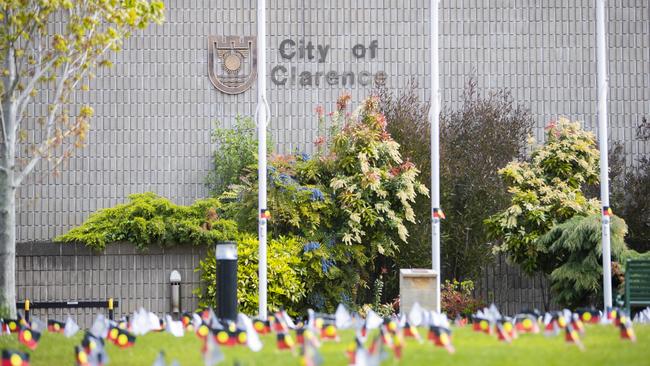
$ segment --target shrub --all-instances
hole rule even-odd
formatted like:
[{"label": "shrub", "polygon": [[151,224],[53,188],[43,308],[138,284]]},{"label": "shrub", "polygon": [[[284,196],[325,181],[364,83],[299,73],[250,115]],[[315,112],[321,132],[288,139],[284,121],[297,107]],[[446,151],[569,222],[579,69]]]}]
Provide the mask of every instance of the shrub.
[{"label": "shrub", "polygon": [[[270,312],[285,309],[291,315],[299,315],[302,310],[301,305],[306,293],[304,278],[307,272],[302,263],[300,253],[302,247],[298,239],[290,237],[280,237],[268,241],[267,276],[268,280],[267,295],[267,305]],[[239,311],[248,314],[258,314],[258,293],[259,289],[258,274],[258,254],[259,242],[255,236],[248,234],[242,234],[237,238],[238,248],[238,301]],[[201,281],[201,288],[195,289],[194,293],[199,297],[199,307],[216,307],[216,260],[214,251],[210,251],[205,259],[201,261],[195,271],[200,271]]]},{"label": "shrub", "polygon": [[212,163],[213,167],[206,179],[206,183],[212,195],[217,196],[227,190],[228,186],[232,184],[238,183],[240,177],[245,168],[253,166],[257,163],[258,143],[255,133],[255,122],[249,117],[245,117],[237,116],[234,124],[232,128],[221,128],[218,122],[212,134],[212,141],[216,144],[216,148],[213,154]]},{"label": "shrub", "polygon": [[232,239],[238,230],[234,221],[220,219],[217,212],[222,204],[216,199],[210,199],[198,200],[190,206],[175,205],[170,201],[151,192],[141,194],[133,194],[129,196],[129,202],[110,208],[102,209],[94,213],[81,225],[72,229],[68,233],[58,236],[54,240],[60,242],[79,242],[97,250],[104,250],[107,243],[124,241],[132,243],[139,249],[143,250],[152,245],[167,246],[182,244],[205,245],[214,244],[218,241]]},{"label": "shrub", "polygon": [[529,161],[513,161],[499,171],[506,184],[511,195],[510,206],[485,221],[492,237],[496,239],[495,251],[506,253],[513,262],[519,264],[525,272],[531,274],[538,270],[549,274],[560,264],[555,255],[549,253],[549,246],[537,241],[540,237],[548,232],[554,225],[562,223],[576,216],[582,216],[600,212],[598,200],[586,198],[582,190],[584,186],[598,182],[598,167],[599,153],[596,148],[593,133],[582,130],[578,122],[573,123],[565,119],[561,119],[556,123],[551,123],[547,128],[545,145],[534,148]]},{"label": "shrub", "polygon": [[467,318],[484,306],[484,304],[479,300],[474,298],[472,294],[474,287],[474,283],[470,280],[460,282],[460,281],[454,279],[453,281],[446,280],[441,288],[441,302],[442,310],[451,320],[461,317]]},{"label": "shrub", "polygon": [[[378,98],[369,98],[352,113],[346,112],[350,96],[344,95],[337,101],[337,109],[327,117],[319,111],[321,127],[327,122],[330,127],[315,141],[318,152],[311,157],[305,154],[275,156],[269,160],[268,177],[268,204],[272,217],[269,223],[271,237],[286,235],[299,236],[305,240],[304,260],[311,271],[306,283],[311,290],[306,299],[307,304],[321,310],[331,310],[340,302],[360,302],[368,296],[364,291],[375,280],[378,257],[393,257],[398,252],[399,242],[406,242],[409,233],[404,223],[415,221],[412,205],[418,193],[427,194],[427,188],[417,181],[418,171],[412,163],[402,160],[398,145],[386,130],[385,117],[378,111]],[[235,219],[242,230],[255,231],[257,226],[257,173],[251,169],[247,169],[238,183],[220,197],[227,203],[223,211],[226,216]]]},{"label": "shrub", "polygon": [[[561,306],[574,309],[580,307],[602,304],[602,280],[603,276],[602,265],[602,241],[601,217],[600,213],[595,213],[588,216],[576,216],[566,222],[554,226],[538,240],[539,246],[548,248],[548,252],[556,258],[556,266],[550,274],[551,288],[554,295],[554,300]],[[617,267],[615,263],[625,257],[627,248],[623,240],[628,230],[625,222],[617,216],[612,216],[610,241],[611,245],[611,258],[614,262],[613,268]],[[618,281],[617,277],[613,276],[614,280]]]},{"label": "shrub", "polygon": [[[650,250],[650,157],[646,156],[639,159],[637,166],[628,170],[621,180],[613,182],[612,192],[618,192],[615,209],[617,213],[624,218],[629,228],[629,236],[627,239],[628,244],[633,248],[637,250],[644,251]],[[647,145],[650,140],[650,121],[644,117],[638,127],[637,132],[637,139],[641,142]]]}]

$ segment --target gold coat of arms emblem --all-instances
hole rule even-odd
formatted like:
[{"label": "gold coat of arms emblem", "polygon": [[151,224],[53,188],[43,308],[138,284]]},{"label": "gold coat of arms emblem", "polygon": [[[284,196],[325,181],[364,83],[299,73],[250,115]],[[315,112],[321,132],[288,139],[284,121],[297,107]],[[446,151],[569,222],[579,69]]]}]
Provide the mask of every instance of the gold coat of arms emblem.
[{"label": "gold coat of arms emblem", "polygon": [[256,37],[220,36],[208,36],[208,74],[211,82],[219,91],[229,94],[239,94],[249,89],[255,80],[257,72],[257,60]]}]

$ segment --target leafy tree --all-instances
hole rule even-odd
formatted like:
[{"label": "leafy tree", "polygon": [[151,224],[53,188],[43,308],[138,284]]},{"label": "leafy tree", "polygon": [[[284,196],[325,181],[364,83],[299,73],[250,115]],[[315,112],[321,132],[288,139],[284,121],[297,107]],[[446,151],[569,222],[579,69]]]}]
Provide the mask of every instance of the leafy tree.
[{"label": "leafy tree", "polygon": [[[457,108],[445,108],[441,115],[441,203],[447,217],[442,226],[442,253],[443,277],[453,279],[476,278],[481,268],[492,258],[485,229],[482,223],[483,219],[496,210],[506,207],[508,198],[505,186],[497,174],[498,169],[521,155],[534,122],[526,108],[516,104],[507,90],[497,90],[482,96],[478,91],[476,82],[470,78],[462,96],[462,104]],[[396,96],[387,90],[380,90],[381,108],[388,121],[387,129],[400,145],[402,154],[422,170],[422,177],[430,176],[430,125],[427,118],[428,105],[420,101],[417,95],[417,86],[413,81],[408,88]],[[408,244],[401,246],[396,262],[397,268],[430,267],[430,200],[420,200],[414,204],[416,223],[407,225],[411,236]],[[393,288],[393,294],[397,294],[397,288]]]},{"label": "leafy tree", "polygon": [[599,153],[595,146],[595,139],[593,133],[582,130],[579,123],[561,119],[557,123],[553,122],[547,128],[545,145],[534,148],[529,161],[513,161],[499,171],[507,185],[511,197],[510,206],[487,219],[486,223],[491,234],[497,241],[494,250],[506,253],[514,263],[520,264],[524,271],[531,274],[539,270],[550,274],[558,265],[557,256],[550,251],[549,241],[540,241],[539,238],[549,232],[554,225],[562,223],[576,216],[584,216],[599,212],[600,203],[595,199],[587,199],[582,190],[584,186],[598,182],[598,167]]},{"label": "leafy tree", "polygon": [[[45,160],[56,171],[63,161],[69,158],[75,149],[83,147],[93,112],[91,106],[82,106],[71,111],[68,107],[74,90],[88,90],[87,81],[93,77],[92,71],[98,67],[110,66],[110,62],[102,58],[108,50],[119,51],[123,41],[133,31],[145,28],[152,22],[160,23],[163,19],[164,6],[161,1],[136,0],[120,1],[88,0],[1,0],[0,5],[0,69],[2,80],[0,87],[1,111],[0,142],[0,294],[9,308],[11,316],[15,316],[15,196],[17,188],[41,160]],[[45,115],[28,117],[29,106],[37,103],[47,105]],[[29,126],[39,131],[29,135],[26,130],[30,117],[37,120]],[[59,18],[63,27],[51,27],[51,20]]]}]

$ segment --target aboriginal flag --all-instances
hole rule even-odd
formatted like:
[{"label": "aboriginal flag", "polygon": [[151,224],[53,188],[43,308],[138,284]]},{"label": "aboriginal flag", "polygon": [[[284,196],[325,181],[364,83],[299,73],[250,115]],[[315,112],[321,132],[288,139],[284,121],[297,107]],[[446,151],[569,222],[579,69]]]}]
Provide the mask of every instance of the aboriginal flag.
[{"label": "aboriginal flag", "polygon": [[75,349],[75,353],[76,365],[79,366],[90,366],[89,360],[89,356],[85,349],[81,346],[76,345],[74,349]]},{"label": "aboriginal flag", "polygon": [[64,332],[65,324],[66,323],[54,320],[48,320],[47,323],[47,328],[49,332],[56,333],[62,333]]},{"label": "aboriginal flag", "polygon": [[186,329],[192,325],[192,315],[189,313],[186,312],[182,314],[181,319],[182,324],[185,329]]},{"label": "aboriginal flag", "polygon": [[333,324],[327,324],[326,326],[325,324],[321,330],[321,338],[324,340],[332,340],[337,339],[337,330],[335,325]]},{"label": "aboriginal flag", "polygon": [[[19,324],[18,320],[14,319],[2,319],[1,323],[3,324],[4,332],[10,333],[14,333],[18,332],[19,328]],[[1,335],[3,333],[1,332],[0,332]]]},{"label": "aboriginal flag", "polygon": [[30,359],[29,354],[17,351],[11,350],[2,350],[1,362],[0,366],[30,366]]},{"label": "aboriginal flag", "polygon": [[136,337],[125,329],[123,329],[116,327],[114,327],[109,330],[108,339],[116,345],[121,348],[127,348],[133,346],[135,342]]},{"label": "aboriginal flag", "polygon": [[442,327],[436,326],[430,326],[429,337],[433,342],[436,346],[445,348],[449,353],[454,353],[455,349],[452,344],[451,334],[451,330]]},{"label": "aboriginal flag", "polygon": [[277,333],[277,348],[280,350],[292,350],[295,344],[293,340],[289,334],[280,332],[281,333]]},{"label": "aboriginal flag", "polygon": [[257,319],[253,322],[253,326],[255,330],[258,334],[266,334],[270,332],[271,332],[271,327],[269,322],[267,319],[266,321]]},{"label": "aboriginal flag", "polygon": [[625,323],[621,323],[619,326],[620,330],[620,335],[621,339],[626,339],[635,342],[636,338],[635,333],[632,327],[632,322],[628,319]]},{"label": "aboriginal flag", "polygon": [[580,315],[580,319],[585,323],[598,324],[600,321],[600,312],[595,310],[577,310],[578,314]]},{"label": "aboriginal flag", "polygon": [[32,350],[36,349],[40,338],[41,334],[40,332],[33,331],[32,329],[22,326],[21,325],[18,337],[19,341],[26,346]]}]

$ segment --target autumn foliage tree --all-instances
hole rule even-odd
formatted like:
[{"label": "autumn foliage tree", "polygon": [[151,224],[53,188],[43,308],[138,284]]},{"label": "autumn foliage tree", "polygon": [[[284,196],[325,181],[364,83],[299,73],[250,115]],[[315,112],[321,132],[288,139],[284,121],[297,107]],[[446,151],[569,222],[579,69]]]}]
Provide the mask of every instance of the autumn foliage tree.
[{"label": "autumn foliage tree", "polygon": [[[11,316],[15,316],[15,226],[16,190],[40,161],[45,161],[54,171],[79,148],[84,146],[93,113],[91,106],[75,106],[70,102],[76,90],[88,90],[88,84],[96,68],[110,66],[110,62],[104,58],[108,51],[119,51],[123,42],[133,31],[146,28],[151,22],[160,23],[164,17],[164,4],[159,0],[0,0],[0,72],[2,79],[0,86],[0,281],[0,298],[8,306]],[[28,115],[31,105],[48,106],[42,115]]]}]

